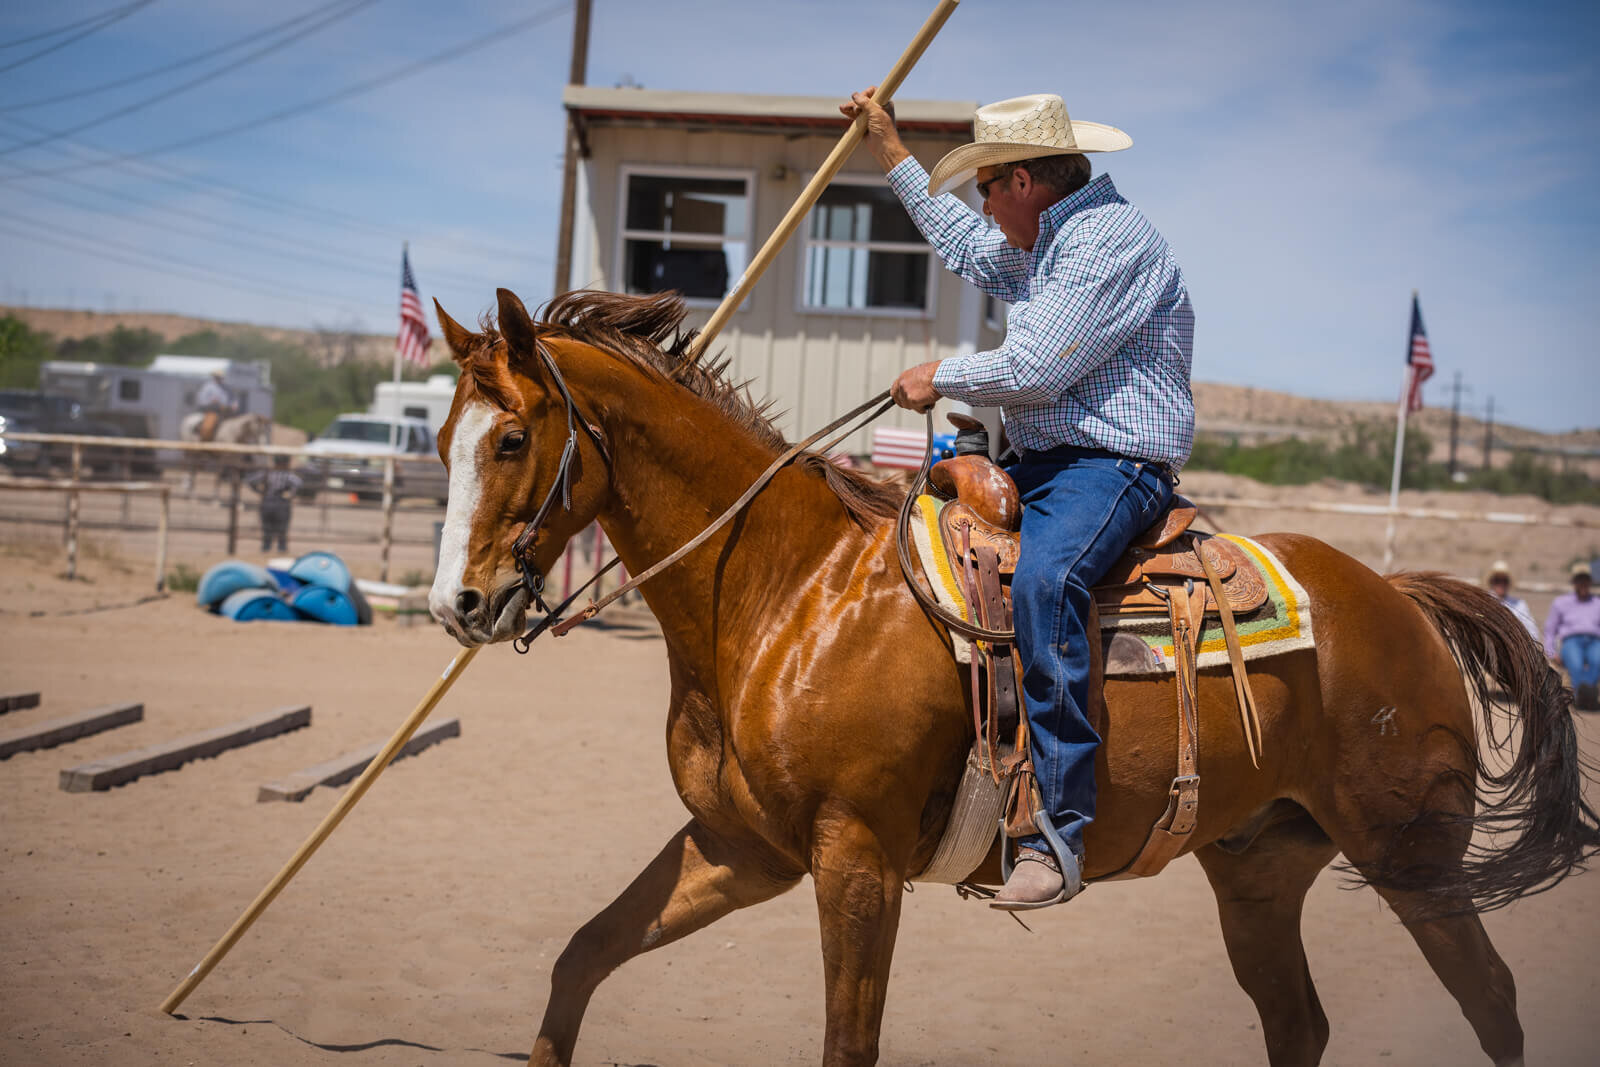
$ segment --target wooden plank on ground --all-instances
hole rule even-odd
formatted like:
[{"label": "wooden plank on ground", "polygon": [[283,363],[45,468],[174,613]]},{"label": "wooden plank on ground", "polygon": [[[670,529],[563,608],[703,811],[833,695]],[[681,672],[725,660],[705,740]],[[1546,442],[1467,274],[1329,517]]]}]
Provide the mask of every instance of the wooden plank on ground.
[{"label": "wooden plank on ground", "polygon": [[[364,771],[387,742],[376,742],[359,749],[261,786],[258,792],[258,802],[273,801],[302,801],[318,786],[338,786],[352,780]],[[446,739],[460,735],[460,719],[448,719],[420,729],[396,755],[395,760],[414,754]]]},{"label": "wooden plank on ground", "polygon": [[26,692],[24,693],[0,694],[0,713],[36,707],[40,704],[40,692]]},{"label": "wooden plank on ground", "polygon": [[81,737],[92,735],[125,724],[141,721],[143,717],[142,702],[107,706],[53,719],[27,727],[0,732],[0,761],[16,753],[53,747]]},{"label": "wooden plank on ground", "polygon": [[60,774],[60,788],[70,792],[101,791],[146,775],[174,769],[192,760],[214,756],[225,751],[310,725],[312,709],[308,706],[281,708],[234,723],[119,755],[62,770]]}]

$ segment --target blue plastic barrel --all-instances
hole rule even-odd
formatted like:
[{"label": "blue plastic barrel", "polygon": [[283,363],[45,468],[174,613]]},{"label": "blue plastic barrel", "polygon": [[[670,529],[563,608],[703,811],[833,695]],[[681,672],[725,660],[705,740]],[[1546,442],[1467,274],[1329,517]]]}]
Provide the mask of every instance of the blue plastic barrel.
[{"label": "blue plastic barrel", "polygon": [[273,591],[261,589],[242,589],[228,596],[222,603],[220,609],[221,614],[235,621],[242,622],[267,620],[274,621],[296,621],[301,617]]},{"label": "blue plastic barrel", "polygon": [[298,558],[290,568],[289,574],[303,583],[334,589],[342,593],[348,593],[352,587],[351,575],[348,568],[339,557],[327,552],[313,551]]},{"label": "blue plastic barrel", "polygon": [[335,589],[317,585],[305,585],[291,593],[289,602],[295,612],[306,618],[335,625],[348,626],[358,625],[360,621],[357,609],[349,596]]},{"label": "blue plastic barrel", "polygon": [[272,576],[267,569],[257,565],[237,560],[227,560],[212,567],[202,577],[197,588],[197,600],[200,605],[215,611],[231,595],[242,590],[260,589],[275,592],[277,587]]}]

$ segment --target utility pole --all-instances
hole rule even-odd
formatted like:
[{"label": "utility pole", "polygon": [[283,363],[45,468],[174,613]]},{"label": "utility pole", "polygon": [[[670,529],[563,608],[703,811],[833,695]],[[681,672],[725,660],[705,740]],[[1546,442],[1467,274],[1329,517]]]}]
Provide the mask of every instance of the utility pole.
[{"label": "utility pole", "polygon": [[[554,268],[553,295],[558,296],[569,290],[571,282],[572,235],[576,203],[576,183],[578,159],[584,150],[576,116],[570,110],[567,114],[561,204],[558,223],[557,248]],[[585,84],[591,9],[591,0],[576,0],[568,85],[581,85]]]},{"label": "utility pole", "polygon": [[1487,402],[1487,412],[1485,425],[1482,466],[1483,470],[1488,471],[1491,466],[1491,460],[1494,419],[1494,398],[1490,396]]},{"label": "utility pole", "polygon": [[1452,386],[1452,402],[1449,439],[1448,474],[1453,483],[1457,472],[1457,453],[1460,399],[1463,388],[1461,371],[1456,370]]}]

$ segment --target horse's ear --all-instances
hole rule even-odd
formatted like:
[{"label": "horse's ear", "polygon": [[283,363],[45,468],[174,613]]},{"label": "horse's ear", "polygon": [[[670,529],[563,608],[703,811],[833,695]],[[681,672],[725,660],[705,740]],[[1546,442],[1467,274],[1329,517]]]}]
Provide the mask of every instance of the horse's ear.
[{"label": "horse's ear", "polygon": [[434,301],[436,314],[445,342],[450,349],[453,357],[458,363],[463,362],[468,356],[475,335],[460,325],[446,313],[436,297]]},{"label": "horse's ear", "polygon": [[533,355],[536,344],[537,332],[530,316],[521,300],[509,289],[499,288],[497,292],[498,306],[498,327],[507,344],[509,354],[514,358]]}]

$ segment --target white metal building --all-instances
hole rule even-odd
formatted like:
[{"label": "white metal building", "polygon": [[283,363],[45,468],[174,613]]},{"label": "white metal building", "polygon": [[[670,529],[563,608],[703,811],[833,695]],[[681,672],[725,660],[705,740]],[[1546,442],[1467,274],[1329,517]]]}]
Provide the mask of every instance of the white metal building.
[{"label": "white metal building", "polygon": [[[692,93],[568,85],[562,97],[577,126],[582,154],[578,167],[570,287],[641,293],[677,289],[687,296],[693,324],[704,323],[846,129],[835,98]],[[785,434],[796,439],[889,386],[899,371],[925,361],[996,346],[1002,340],[1004,307],[944,269],[910,221],[870,154],[859,149],[716,341],[732,358],[732,374],[751,381],[754,394],[774,397]],[[970,140],[975,103],[899,100],[896,120],[908,148],[928,167],[949,149]],[[921,426],[921,417],[897,410],[879,425]],[[844,446],[857,455],[870,450],[866,432]]]}]

